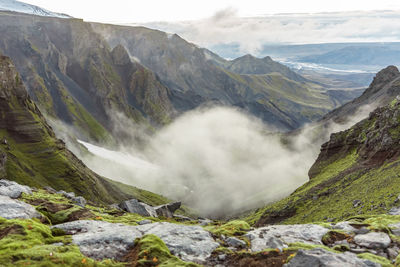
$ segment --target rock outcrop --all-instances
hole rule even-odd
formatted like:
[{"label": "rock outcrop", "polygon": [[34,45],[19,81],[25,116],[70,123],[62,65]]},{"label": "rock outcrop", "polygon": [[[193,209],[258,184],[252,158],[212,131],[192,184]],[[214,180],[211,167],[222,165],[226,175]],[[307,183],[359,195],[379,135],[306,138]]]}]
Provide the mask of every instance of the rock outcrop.
[{"label": "rock outcrop", "polygon": [[153,207],[137,200],[138,199],[130,199],[119,204],[118,207],[126,211],[131,213],[135,213],[148,217],[159,217],[159,216],[167,218],[173,218],[174,216],[174,212],[181,207],[181,202],[176,202],[157,206]]},{"label": "rock outcrop", "polygon": [[188,226],[163,222],[164,223],[155,223],[138,226],[129,226],[121,224],[114,224],[106,222],[81,220],[54,226],[55,228],[64,230],[68,234],[72,234],[73,242],[79,246],[84,255],[98,259],[112,258],[121,260],[123,256],[127,254],[129,250],[133,248],[135,239],[147,234],[153,234],[159,237],[168,247],[172,253],[185,260],[192,261],[204,262],[219,245],[214,240],[209,233],[198,226]]},{"label": "rock outcrop", "polygon": [[32,206],[21,201],[13,199],[7,196],[1,195],[0,196],[0,217],[2,217],[6,219],[23,219],[40,218],[42,217],[40,213],[36,211],[36,209]]}]

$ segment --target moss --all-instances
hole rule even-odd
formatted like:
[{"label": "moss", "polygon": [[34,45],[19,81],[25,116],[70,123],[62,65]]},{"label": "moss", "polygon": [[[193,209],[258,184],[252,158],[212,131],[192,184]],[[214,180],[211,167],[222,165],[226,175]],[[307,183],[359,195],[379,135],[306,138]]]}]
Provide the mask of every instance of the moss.
[{"label": "moss", "polygon": [[[70,238],[66,236],[55,237],[49,227],[40,223],[36,220],[7,220],[0,218],[0,230],[6,227],[17,226],[22,228],[24,232],[10,234],[0,239],[0,266],[7,266],[90,266],[123,266],[125,265],[110,260],[106,261],[98,262],[82,255],[78,247],[70,244]],[[63,244],[58,246],[58,243]]]},{"label": "moss", "polygon": [[172,255],[168,248],[165,244],[161,239],[154,235],[145,235],[140,239],[135,242],[135,245],[139,247],[140,250],[137,256],[137,266],[160,266],[167,267],[180,266],[195,267],[200,265],[188,262],[181,261],[178,257]]},{"label": "moss", "polygon": [[234,220],[222,225],[215,225],[205,226],[204,228],[208,231],[216,235],[236,236],[245,234],[250,228],[250,226],[247,222],[238,220]]},{"label": "moss", "polygon": [[356,256],[362,259],[368,260],[379,264],[383,267],[389,267],[393,266],[389,260],[383,257],[379,256],[369,253],[361,253],[363,254],[359,254]]}]

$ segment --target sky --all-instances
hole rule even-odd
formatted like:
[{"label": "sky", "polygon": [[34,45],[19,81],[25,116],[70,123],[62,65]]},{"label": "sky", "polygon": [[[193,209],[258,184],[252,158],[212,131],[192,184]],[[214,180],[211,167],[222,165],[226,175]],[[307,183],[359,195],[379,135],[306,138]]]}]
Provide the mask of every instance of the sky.
[{"label": "sky", "polygon": [[238,17],[249,17],[280,13],[306,13],[327,12],[348,11],[361,10],[359,11],[378,10],[400,10],[400,1],[396,0],[327,0],[323,1],[319,0],[272,0],[267,1],[257,0],[205,0],[199,1],[177,0],[114,0],[110,1],[98,0],[25,0],[24,2],[40,6],[52,11],[69,14],[74,17],[82,18],[88,21],[128,23],[134,23],[160,21],[169,21],[198,20],[207,18],[214,15],[217,11],[228,9],[236,10]]}]

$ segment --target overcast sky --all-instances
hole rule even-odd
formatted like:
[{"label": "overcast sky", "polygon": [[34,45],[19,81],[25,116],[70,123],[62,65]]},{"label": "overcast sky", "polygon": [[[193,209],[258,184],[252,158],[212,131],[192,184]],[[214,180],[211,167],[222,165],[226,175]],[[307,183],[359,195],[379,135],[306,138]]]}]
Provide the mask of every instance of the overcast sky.
[{"label": "overcast sky", "polygon": [[75,17],[82,18],[89,21],[130,23],[135,22],[168,21],[193,20],[203,19],[211,16],[221,9],[232,8],[238,11],[238,16],[258,16],[267,14],[282,13],[308,13],[361,10],[365,11],[370,10],[382,10],[393,9],[400,10],[400,1],[396,0],[315,0],[271,0],[267,1],[259,0],[204,0],[200,1],[178,0],[67,0],[25,0],[24,2],[36,5],[57,12],[65,13]]}]

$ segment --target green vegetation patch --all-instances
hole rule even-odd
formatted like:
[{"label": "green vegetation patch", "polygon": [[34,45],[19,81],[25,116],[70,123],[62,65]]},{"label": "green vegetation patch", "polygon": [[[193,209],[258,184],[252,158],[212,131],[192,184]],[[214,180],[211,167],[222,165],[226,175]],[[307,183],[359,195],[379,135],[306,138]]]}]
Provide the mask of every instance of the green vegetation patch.
[{"label": "green vegetation patch", "polygon": [[224,224],[205,226],[204,228],[215,235],[238,236],[245,234],[249,229],[250,231],[250,226],[247,222],[239,220],[234,220]]},{"label": "green vegetation patch", "polygon": [[0,217],[0,266],[90,266],[124,266],[123,264],[108,260],[100,262],[93,260],[82,255],[78,247],[69,243],[71,240],[70,236],[54,236],[50,228],[36,220],[7,220]]},{"label": "green vegetation patch", "polygon": [[135,243],[135,247],[132,251],[127,257],[127,261],[135,266],[153,266],[172,267],[176,266],[193,267],[199,267],[199,265],[189,262],[185,262],[173,255],[171,253],[168,248],[162,240],[158,237],[150,234],[151,235],[146,235],[139,239]]}]

